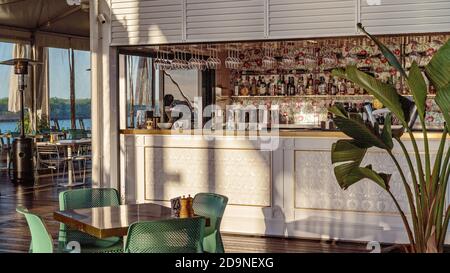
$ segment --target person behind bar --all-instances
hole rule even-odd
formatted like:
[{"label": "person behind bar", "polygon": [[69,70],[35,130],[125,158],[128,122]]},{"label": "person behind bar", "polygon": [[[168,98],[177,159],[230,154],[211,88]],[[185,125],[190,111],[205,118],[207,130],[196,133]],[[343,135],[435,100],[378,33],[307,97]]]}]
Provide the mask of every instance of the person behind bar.
[{"label": "person behind bar", "polygon": [[[183,117],[181,112],[174,112],[173,109],[178,105],[184,105],[190,109],[190,105],[185,101],[181,100],[175,100],[173,95],[169,94],[166,94],[163,99],[164,111],[164,120],[169,122],[171,123],[175,123],[175,122]],[[192,121],[192,116],[191,119]]]}]

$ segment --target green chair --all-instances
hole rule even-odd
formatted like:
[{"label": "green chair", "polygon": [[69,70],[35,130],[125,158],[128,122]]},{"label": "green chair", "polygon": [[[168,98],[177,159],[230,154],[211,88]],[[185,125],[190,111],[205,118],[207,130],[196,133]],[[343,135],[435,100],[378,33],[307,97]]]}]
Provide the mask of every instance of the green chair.
[{"label": "green chair", "polygon": [[74,140],[80,139],[87,138],[87,134],[85,130],[81,129],[69,129],[68,131],[69,137],[70,135],[69,139]]},{"label": "green chair", "polygon": [[[93,189],[87,188],[85,189],[79,189],[63,191],[59,195],[60,210],[78,209],[111,206],[119,206],[120,204],[118,191],[112,188],[97,188]],[[81,252],[98,253],[118,253],[123,252],[123,240],[119,237],[113,237],[101,239],[79,231],[71,229],[64,224],[60,224],[59,239],[60,248],[65,248],[68,242],[73,241],[79,242],[81,247]]]},{"label": "green chair", "polygon": [[224,253],[224,249],[222,240],[220,232],[220,226],[221,222],[226,206],[228,202],[228,197],[217,194],[211,193],[199,193],[194,196],[193,205],[194,213],[197,215],[203,216],[210,219],[210,225],[204,229],[205,231],[203,243],[203,248],[205,252],[216,253]]},{"label": "green chair", "polygon": [[133,223],[129,228],[125,248],[125,253],[203,253],[202,243],[205,225],[205,219],[202,217],[197,217],[195,218],[179,218],[157,221],[146,221]]},{"label": "green chair", "polygon": [[46,226],[41,217],[29,212],[26,208],[18,207],[15,211],[24,215],[28,224],[32,239],[31,241],[29,253],[53,253],[53,241],[51,236],[47,230]]}]

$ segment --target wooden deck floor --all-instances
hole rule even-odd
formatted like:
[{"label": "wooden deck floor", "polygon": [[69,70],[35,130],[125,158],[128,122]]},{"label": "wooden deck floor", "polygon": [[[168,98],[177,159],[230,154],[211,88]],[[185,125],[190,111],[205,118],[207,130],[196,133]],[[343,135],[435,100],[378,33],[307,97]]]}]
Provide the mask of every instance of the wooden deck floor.
[{"label": "wooden deck floor", "polygon": [[[11,252],[27,252],[30,240],[30,234],[25,219],[14,210],[18,206],[23,206],[37,213],[43,217],[52,236],[56,241],[57,237],[59,224],[52,217],[52,212],[58,208],[58,201],[57,197],[59,192],[65,189],[56,187],[49,178],[41,179],[39,187],[34,188],[19,186],[14,186],[10,181],[5,171],[0,171],[0,253]],[[230,253],[239,252],[254,253],[275,252],[288,253],[312,253],[331,252],[336,253],[367,252],[364,244],[294,239],[274,238],[223,234],[223,238],[226,252]]]}]

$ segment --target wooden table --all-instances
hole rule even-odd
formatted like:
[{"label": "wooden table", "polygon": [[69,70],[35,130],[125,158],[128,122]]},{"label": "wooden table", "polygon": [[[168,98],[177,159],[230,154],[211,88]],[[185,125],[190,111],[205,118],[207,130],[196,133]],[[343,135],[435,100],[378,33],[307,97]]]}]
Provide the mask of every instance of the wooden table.
[{"label": "wooden table", "polygon": [[[121,237],[126,236],[130,225],[135,222],[142,221],[150,221],[170,219],[174,218],[171,214],[171,208],[169,207],[151,203],[144,204],[134,204],[109,207],[105,207],[59,211],[54,212],[54,219],[67,225],[74,229],[81,231],[101,239],[113,236]],[[210,226],[210,220],[206,217],[206,226]]]}]

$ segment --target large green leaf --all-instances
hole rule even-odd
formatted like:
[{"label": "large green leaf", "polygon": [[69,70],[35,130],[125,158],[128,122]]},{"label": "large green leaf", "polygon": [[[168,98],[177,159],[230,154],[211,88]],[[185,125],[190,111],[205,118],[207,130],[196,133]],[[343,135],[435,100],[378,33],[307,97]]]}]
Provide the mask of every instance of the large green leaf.
[{"label": "large green leaf", "polygon": [[419,67],[415,61],[414,61],[410,69],[409,75],[407,81],[410,91],[413,96],[422,125],[424,125],[425,109],[426,100],[427,96],[427,86]]},{"label": "large green leaf", "polygon": [[384,126],[382,132],[381,137],[384,142],[389,148],[390,151],[392,149],[394,145],[393,142],[391,125],[392,121],[392,117],[391,113],[388,113],[386,116]]},{"label": "large green leaf", "polygon": [[368,148],[361,147],[356,141],[350,140],[339,140],[332,145],[332,164],[352,161],[360,163],[366,152]]},{"label": "large green leaf", "polygon": [[340,107],[335,105],[328,110],[335,115],[334,121],[339,130],[341,130],[343,133],[352,138],[358,143],[359,147],[366,148],[370,147],[375,146],[382,149],[388,150],[393,149],[389,145],[385,143],[380,135],[379,131],[374,128],[372,128],[369,124],[365,124],[361,117],[358,115],[349,115],[338,108]]},{"label": "large green leaf", "polygon": [[365,167],[359,167],[368,149],[360,147],[359,143],[358,143],[353,140],[340,140],[332,145],[332,162],[335,166],[334,170],[335,176],[341,188],[346,189],[350,186],[363,179],[367,178],[378,184],[380,186],[385,189],[389,188],[390,175],[375,172],[370,165]]},{"label": "large green leaf", "polygon": [[361,23],[358,23],[357,26],[364,33],[372,40],[375,42],[382,53],[386,58],[391,66],[395,67],[402,75],[402,76],[406,78],[407,77],[405,72],[400,62],[395,55],[388,47],[383,44],[374,36],[368,33],[362,25]]},{"label": "large green leaf", "polygon": [[353,82],[358,85],[372,95],[377,99],[384,105],[406,126],[407,123],[401,101],[402,96],[397,93],[395,88],[391,85],[384,83],[377,79],[365,73],[360,71],[354,66],[347,66],[345,70],[341,69],[337,69],[333,70],[333,75],[344,78]]},{"label": "large green leaf", "polygon": [[438,90],[446,86],[450,83],[450,39],[445,45],[441,47],[428,64],[425,68],[426,74],[436,88]]},{"label": "large green leaf", "polygon": [[439,89],[436,96],[435,101],[437,105],[438,105],[442,112],[446,122],[447,129],[450,133],[450,82],[449,84]]}]

